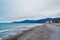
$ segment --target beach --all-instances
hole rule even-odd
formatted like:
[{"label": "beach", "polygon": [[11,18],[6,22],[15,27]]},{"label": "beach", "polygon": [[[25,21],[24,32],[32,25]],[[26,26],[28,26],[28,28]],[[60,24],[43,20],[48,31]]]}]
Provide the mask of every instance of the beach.
[{"label": "beach", "polygon": [[[32,28],[30,28],[26,30],[20,31],[22,32],[18,31],[15,33],[10,34],[2,39],[0,40],[59,40],[60,38],[60,30],[59,32],[60,28],[58,25],[57,27],[58,24],[42,24],[44,25],[39,25]],[[60,25],[60,24],[59,24],[59,25]]]},{"label": "beach", "polygon": [[50,40],[50,37],[53,31],[47,28],[46,25],[42,25],[44,26],[36,26],[38,27],[31,29],[33,30],[29,30],[29,32],[27,32],[17,39],[20,40]]},{"label": "beach", "polygon": [[25,30],[21,31],[22,32],[18,31],[15,31],[15,33],[12,33],[8,35],[6,37],[2,37],[4,38],[0,40],[50,40],[51,36],[52,32],[53,34],[53,29],[52,31],[49,27],[48,28],[46,24],[42,24],[44,25],[39,25],[35,27]]}]

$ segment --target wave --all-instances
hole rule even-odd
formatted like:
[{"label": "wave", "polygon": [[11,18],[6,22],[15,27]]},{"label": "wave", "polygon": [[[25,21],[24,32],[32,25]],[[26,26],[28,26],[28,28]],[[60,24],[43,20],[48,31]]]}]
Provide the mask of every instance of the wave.
[{"label": "wave", "polygon": [[0,38],[0,40],[2,40],[2,38]]},{"label": "wave", "polygon": [[[22,30],[27,30],[37,26],[36,24],[35,26],[31,27],[33,26],[24,27],[20,28],[12,29],[1,30],[0,32],[1,36],[0,35],[0,40],[3,38],[8,38],[9,36],[9,38],[14,36],[18,34],[18,33],[22,33],[24,31]],[[40,25],[41,25],[41,24],[40,23]]]},{"label": "wave", "polygon": [[[34,27],[31,26],[19,28],[11,29],[1,30],[0,33],[12,31],[16,30],[15,31],[21,30],[25,30],[38,26],[36,25],[32,26]],[[39,24],[37,25],[41,25],[43,24]]]},{"label": "wave", "polygon": [[[23,30],[26,30],[31,28],[26,28],[18,29],[20,28],[16,29],[9,29],[0,31],[0,32],[2,35],[0,38],[0,40],[5,39],[7,39],[15,36],[23,32]],[[5,35],[5,33],[6,33],[6,34]]]},{"label": "wave", "polygon": [[22,33],[23,32],[19,29],[6,29],[8,30],[4,30],[0,31],[0,40],[10,38],[14,36],[18,35],[18,33]]},{"label": "wave", "polygon": [[15,29],[7,29],[5,30],[1,30],[0,33],[3,32],[7,32]]}]

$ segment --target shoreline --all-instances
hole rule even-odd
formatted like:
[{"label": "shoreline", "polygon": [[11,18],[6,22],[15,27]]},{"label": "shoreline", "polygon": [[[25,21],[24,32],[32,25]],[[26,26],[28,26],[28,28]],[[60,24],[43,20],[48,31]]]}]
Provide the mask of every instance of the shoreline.
[{"label": "shoreline", "polygon": [[[39,25],[39,26],[34,27],[27,30],[24,30],[22,32],[17,32],[18,33],[12,36],[12,35],[9,35],[6,37],[3,38],[3,40],[23,40],[26,39],[26,40],[29,39],[30,40],[31,39],[31,40],[35,40],[33,39],[34,37],[33,37],[34,35],[38,35],[38,33],[43,40],[44,38],[42,36],[44,36],[45,37],[47,35],[47,37],[49,36],[49,38],[52,32],[52,31],[50,31],[50,29],[48,29],[47,27],[44,27],[44,25]],[[25,38],[24,35],[27,37],[28,35],[31,35],[31,36],[28,36],[33,38],[30,38],[30,39],[29,38]],[[34,33],[35,30],[37,32],[37,34]],[[47,39],[49,39],[48,37]],[[30,33],[33,33],[33,34]],[[46,34],[46,35],[43,34]],[[28,34],[26,35],[26,34]],[[43,35],[41,36],[41,35]],[[46,26],[46,25],[45,26]],[[39,28],[40,28],[40,29]],[[40,33],[40,34],[39,33]],[[33,36],[32,35],[33,35]],[[38,36],[37,36],[38,37]],[[24,38],[24,39],[23,39]],[[37,39],[37,38],[36,38]],[[45,39],[46,39],[46,38]]]},{"label": "shoreline", "polygon": [[[0,31],[1,35],[3,32],[4,36],[2,37],[0,37],[0,40],[4,38],[5,40],[5,36],[9,36],[8,37],[11,35],[12,36],[16,36],[11,34],[15,33],[14,34],[16,33],[18,35],[26,31],[31,29],[37,26],[31,27],[32,26],[29,27],[25,27],[21,29],[20,28],[14,29],[8,29]],[[40,23],[40,25],[41,25],[41,24]],[[5,33],[7,34],[4,34]],[[7,40],[7,37],[6,38]],[[18,34],[18,33],[19,33],[19,34]]]}]

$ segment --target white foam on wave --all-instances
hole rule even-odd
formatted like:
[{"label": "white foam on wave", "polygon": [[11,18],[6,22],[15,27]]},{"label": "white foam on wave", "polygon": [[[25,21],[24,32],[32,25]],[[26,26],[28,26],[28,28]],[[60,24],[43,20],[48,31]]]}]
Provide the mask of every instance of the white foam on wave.
[{"label": "white foam on wave", "polygon": [[[15,37],[17,35],[18,35],[23,32],[23,30],[31,29],[30,28],[18,29],[20,28],[16,29],[12,29],[1,31],[2,32],[9,32],[9,34],[5,35],[3,35],[2,39],[9,39]],[[11,33],[11,30],[15,30],[13,31]]]},{"label": "white foam on wave", "polygon": [[7,32],[15,29],[7,29],[5,30],[1,30],[0,33],[3,32]]},{"label": "white foam on wave", "polygon": [[16,29],[11,29],[1,30],[0,33],[5,32],[13,31],[16,30],[14,31],[20,30],[24,30],[24,28],[20,28],[22,29],[18,28]]},{"label": "white foam on wave", "polygon": [[17,33],[11,33],[9,34],[4,36],[3,38],[9,38],[13,37],[17,35]]},{"label": "white foam on wave", "polygon": [[2,40],[2,38],[0,38],[0,40]]},{"label": "white foam on wave", "polygon": [[[38,24],[36,25],[32,26],[34,27],[31,26],[25,27],[20,28],[22,29],[18,28],[16,29],[24,30],[35,27],[39,25],[44,25],[42,24]],[[8,29],[4,30],[1,30],[0,33],[3,32],[7,32],[12,30],[16,30],[14,29]]]},{"label": "white foam on wave", "polygon": [[1,37],[0,35],[0,40],[10,38],[15,36],[19,34],[20,33],[21,33],[23,32],[19,29],[6,29],[8,30],[4,30],[0,31],[0,32],[2,35]]},{"label": "white foam on wave", "polygon": [[[25,30],[26,30],[30,29],[39,25],[41,25],[43,24],[39,24],[37,25],[36,25],[25,27],[20,28],[12,29],[1,30],[0,33],[1,33],[3,37],[0,38],[0,40],[2,40],[4,38],[10,38],[15,36],[19,33],[21,33]],[[6,34],[5,35],[5,33],[6,33]],[[4,34],[4,35],[3,36],[3,34]]]}]

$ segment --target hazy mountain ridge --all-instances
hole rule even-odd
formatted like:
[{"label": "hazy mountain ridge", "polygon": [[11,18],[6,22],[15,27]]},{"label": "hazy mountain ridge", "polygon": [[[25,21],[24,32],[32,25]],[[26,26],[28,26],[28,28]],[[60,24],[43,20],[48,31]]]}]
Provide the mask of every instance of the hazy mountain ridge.
[{"label": "hazy mountain ridge", "polygon": [[53,20],[57,18],[44,18],[46,19],[42,19],[34,20],[26,20],[15,22],[12,23],[45,23],[47,21]]}]

